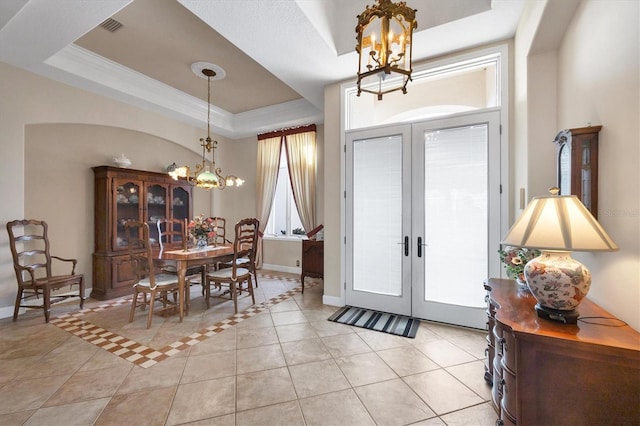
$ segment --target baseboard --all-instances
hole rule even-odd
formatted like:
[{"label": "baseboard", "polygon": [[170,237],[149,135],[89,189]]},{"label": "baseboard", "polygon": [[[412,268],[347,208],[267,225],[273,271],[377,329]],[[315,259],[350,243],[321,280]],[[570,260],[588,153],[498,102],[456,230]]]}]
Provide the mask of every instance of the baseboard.
[{"label": "baseboard", "polygon": [[340,297],[338,297],[323,295],[323,304],[331,306],[341,307],[345,306],[345,304],[344,300]]},{"label": "baseboard", "polygon": [[274,271],[279,272],[283,272],[295,274],[301,274],[301,268],[299,267],[290,267],[281,265],[267,264],[262,264],[262,269]]},{"label": "baseboard", "polygon": [[[14,307],[12,306],[8,306],[6,307],[1,307],[0,310],[0,318],[5,318],[12,317],[13,315]],[[20,311],[24,311],[23,307],[22,309],[21,307]]]},{"label": "baseboard", "polygon": [[[289,267],[281,265],[263,264],[262,268],[266,270],[270,270],[280,272],[284,272],[296,274],[301,274],[301,268],[297,267]],[[342,297],[338,297],[323,295],[323,304],[331,306],[342,307],[346,305]]]}]

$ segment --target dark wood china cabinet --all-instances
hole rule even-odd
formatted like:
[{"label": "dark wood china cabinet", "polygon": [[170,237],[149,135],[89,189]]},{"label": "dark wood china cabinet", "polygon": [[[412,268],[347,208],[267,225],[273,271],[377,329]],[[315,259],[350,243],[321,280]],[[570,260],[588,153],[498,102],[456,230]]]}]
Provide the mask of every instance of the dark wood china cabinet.
[{"label": "dark wood china cabinet", "polygon": [[128,220],[137,220],[149,223],[150,237],[157,245],[158,235],[156,224],[158,219],[165,218],[190,219],[192,215],[192,187],[183,180],[173,181],[167,174],[106,166],[93,167],[95,185],[94,216],[95,238],[93,258],[93,287],[91,297],[102,300],[118,297],[132,293],[134,279],[127,251],[127,244],[124,232],[124,223]]}]

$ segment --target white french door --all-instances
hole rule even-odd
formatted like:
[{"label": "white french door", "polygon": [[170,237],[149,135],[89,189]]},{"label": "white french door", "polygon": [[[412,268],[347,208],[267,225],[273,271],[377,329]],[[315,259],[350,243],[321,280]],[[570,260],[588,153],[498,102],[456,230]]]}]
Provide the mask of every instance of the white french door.
[{"label": "white french door", "polygon": [[347,138],[347,186],[346,251],[351,257],[346,263],[346,272],[348,277],[347,294],[347,304],[388,312],[407,314],[411,312],[411,261],[404,251],[409,249],[411,195],[405,184],[411,180],[411,139],[410,126],[396,126],[350,133]]},{"label": "white french door", "polygon": [[483,282],[490,274],[499,274],[499,261],[496,254],[500,236],[500,152],[499,115],[498,111],[463,115],[417,123],[347,133],[346,166],[346,238],[347,268],[346,303],[350,305],[483,329],[486,321]]}]

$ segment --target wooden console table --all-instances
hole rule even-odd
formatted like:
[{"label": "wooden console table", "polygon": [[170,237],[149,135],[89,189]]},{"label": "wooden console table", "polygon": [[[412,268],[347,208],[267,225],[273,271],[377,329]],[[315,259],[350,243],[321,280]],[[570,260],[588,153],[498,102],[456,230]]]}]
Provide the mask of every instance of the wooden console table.
[{"label": "wooden console table", "polygon": [[485,367],[485,380],[492,384],[492,401],[498,416],[497,424],[552,425],[640,424],[640,334],[628,326],[613,327],[623,323],[619,320],[589,319],[585,317],[614,317],[587,298],[578,307],[581,319],[574,325],[566,325],[538,318],[534,309],[535,300],[528,291],[519,289],[513,280],[490,279],[485,284],[488,293],[488,358]]}]

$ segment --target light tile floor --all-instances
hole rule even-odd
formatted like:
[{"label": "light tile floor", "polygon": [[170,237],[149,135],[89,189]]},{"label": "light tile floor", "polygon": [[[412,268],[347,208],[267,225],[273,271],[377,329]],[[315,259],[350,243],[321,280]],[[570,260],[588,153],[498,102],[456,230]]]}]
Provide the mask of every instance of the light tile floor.
[{"label": "light tile floor", "polygon": [[[484,332],[423,321],[415,339],[404,338],[334,323],[325,320],[338,308],[322,304],[322,282],[305,288],[304,296],[294,289],[299,285],[294,275],[262,273],[256,295],[258,305],[289,291],[291,296],[281,298],[259,313],[192,345],[186,346],[148,368],[144,368],[52,324],[45,324],[41,311],[27,312],[15,324],[8,318],[0,320],[0,425],[7,425],[323,425],[494,425],[496,417],[490,403],[490,389],[483,380],[486,341]],[[85,315],[92,323],[132,341],[154,348],[164,347],[231,317],[234,310],[230,301],[213,299],[211,309],[205,310],[199,288],[192,287],[192,311],[181,324],[176,317],[154,317],[152,329],[146,330],[146,312],[137,312],[134,322],[128,323],[128,303]],[[55,305],[51,317],[77,312],[77,304]],[[240,310],[249,308],[249,298],[242,296]],[[96,307],[105,302],[89,300],[84,307]]]}]

